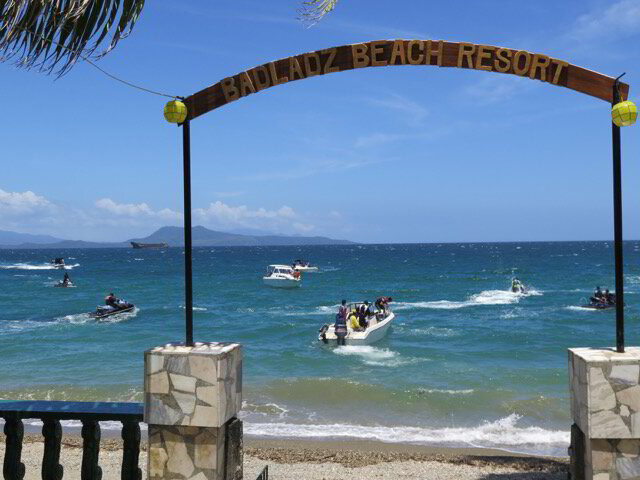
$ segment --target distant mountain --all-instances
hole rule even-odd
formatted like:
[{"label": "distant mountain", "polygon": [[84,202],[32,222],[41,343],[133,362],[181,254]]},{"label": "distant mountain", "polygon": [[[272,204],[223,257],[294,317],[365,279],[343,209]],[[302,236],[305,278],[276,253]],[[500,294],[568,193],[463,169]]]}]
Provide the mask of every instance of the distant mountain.
[{"label": "distant mountain", "polygon": [[8,231],[0,230],[0,245],[4,245],[8,246],[15,245],[19,245],[24,243],[39,244],[48,244],[62,241],[62,239],[47,235],[37,235]]},{"label": "distant mountain", "polygon": [[[297,236],[265,235],[247,235],[210,230],[202,226],[192,227],[192,246],[249,246],[308,245],[350,244],[354,243],[346,240],[339,240],[318,236],[311,237]],[[167,243],[171,246],[184,246],[184,229],[180,227],[162,227],[152,234],[145,238],[131,239],[131,241],[143,243]]]},{"label": "distant mountain", "polygon": [[[180,227],[171,227],[167,226],[159,229],[147,237],[131,239],[125,242],[92,242],[72,240],[64,240],[44,235],[32,235],[0,231],[0,248],[41,249],[95,248],[118,248],[131,247],[130,241],[142,243],[166,243],[170,246],[184,246],[184,229]],[[192,227],[192,243],[194,247],[203,246],[272,246],[295,245],[328,245],[349,244],[354,243],[346,240],[337,240],[326,237],[316,236],[312,237],[298,236],[264,235],[247,235],[236,233],[229,233],[211,230],[201,226]]]}]

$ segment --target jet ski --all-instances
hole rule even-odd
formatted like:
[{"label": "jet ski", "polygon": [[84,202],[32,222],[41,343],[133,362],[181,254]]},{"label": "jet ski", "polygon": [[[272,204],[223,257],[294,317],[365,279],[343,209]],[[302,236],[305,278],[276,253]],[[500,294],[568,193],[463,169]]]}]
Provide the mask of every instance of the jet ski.
[{"label": "jet ski", "polygon": [[614,293],[600,294],[600,296],[595,295],[589,298],[588,304],[582,306],[583,308],[587,308],[600,310],[604,310],[616,307],[616,297]]},{"label": "jet ski", "polygon": [[115,305],[111,305],[97,306],[95,312],[90,312],[89,316],[93,318],[100,319],[108,317],[114,315],[131,311],[135,308],[134,304],[127,302],[123,300],[119,300]]},{"label": "jet ski", "polygon": [[616,304],[607,304],[600,302],[590,302],[589,304],[583,305],[582,304],[582,308],[586,308],[600,310],[604,310],[612,308],[615,308]]},{"label": "jet ski", "polygon": [[64,269],[65,267],[64,258],[56,258],[50,262],[55,267]]},{"label": "jet ski", "polygon": [[67,281],[67,282],[61,280],[54,286],[57,287],[63,287],[68,288],[75,287],[75,286],[71,281]]}]

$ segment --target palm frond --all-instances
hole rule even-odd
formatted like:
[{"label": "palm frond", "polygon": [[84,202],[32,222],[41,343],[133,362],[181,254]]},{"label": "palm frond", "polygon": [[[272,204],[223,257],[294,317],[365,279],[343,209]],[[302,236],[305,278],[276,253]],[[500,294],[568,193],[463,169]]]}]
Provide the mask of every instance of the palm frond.
[{"label": "palm frond", "polygon": [[[58,75],[64,74],[74,65],[78,58],[89,57],[99,58],[113,49],[119,40],[130,34],[144,7],[145,0],[0,0],[0,61],[15,60],[18,66],[28,68],[37,68],[50,74],[58,66]],[[103,42],[112,30],[111,41],[103,47]]]},{"label": "palm frond", "polygon": [[339,0],[306,0],[302,2],[302,6],[298,12],[299,18],[310,26],[316,23],[335,8]]}]

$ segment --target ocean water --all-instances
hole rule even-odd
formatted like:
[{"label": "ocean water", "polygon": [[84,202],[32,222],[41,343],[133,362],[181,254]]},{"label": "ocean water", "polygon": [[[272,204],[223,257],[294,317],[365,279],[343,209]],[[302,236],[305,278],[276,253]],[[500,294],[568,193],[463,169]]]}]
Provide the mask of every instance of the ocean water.
[{"label": "ocean water", "polygon": [[[194,337],[196,341],[238,341],[245,347],[243,420],[246,434],[267,437],[316,438],[356,438],[446,446],[479,446],[542,454],[565,455],[569,440],[567,347],[615,345],[615,312],[581,309],[596,285],[614,290],[614,263],[612,242],[560,242],[552,243],[501,243],[326,246],[300,247],[196,248],[194,252]],[[183,249],[171,248],[164,250],[103,249],[35,250],[0,250],[0,399],[142,401],[143,350],[184,337]],[[374,345],[332,348],[317,342],[317,329],[333,319],[341,299],[373,301],[379,295],[392,296],[396,321],[387,337]],[[640,242],[625,242],[626,345],[639,345]],[[319,267],[319,272],[304,274],[300,289],[281,290],[263,286],[261,278],[268,263],[288,263],[301,256]],[[110,291],[137,305],[136,311],[99,322],[88,316]],[[64,273],[47,265],[52,258],[64,256],[76,288],[53,288]],[[517,275],[530,290],[526,295],[509,293],[510,280]]]}]

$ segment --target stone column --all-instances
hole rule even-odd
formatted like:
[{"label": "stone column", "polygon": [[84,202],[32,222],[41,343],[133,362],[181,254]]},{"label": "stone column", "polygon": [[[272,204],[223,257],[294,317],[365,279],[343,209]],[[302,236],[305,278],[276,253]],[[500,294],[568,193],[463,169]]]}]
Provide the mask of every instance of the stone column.
[{"label": "stone column", "polygon": [[581,434],[572,434],[572,479],[579,480],[583,473],[586,480],[620,480],[640,478],[640,347],[627,347],[625,353],[618,353],[613,349],[577,348],[569,349],[569,371],[572,418]]},{"label": "stone column", "polygon": [[195,480],[225,480],[242,478],[242,452],[228,451],[227,445],[242,449],[242,435],[241,422],[235,418],[241,407],[243,350],[241,345],[233,343],[196,343],[191,347],[176,342],[147,350],[144,357],[144,420],[149,427],[148,479]]}]

